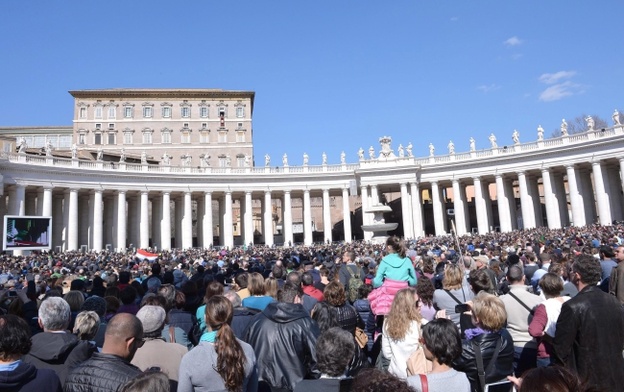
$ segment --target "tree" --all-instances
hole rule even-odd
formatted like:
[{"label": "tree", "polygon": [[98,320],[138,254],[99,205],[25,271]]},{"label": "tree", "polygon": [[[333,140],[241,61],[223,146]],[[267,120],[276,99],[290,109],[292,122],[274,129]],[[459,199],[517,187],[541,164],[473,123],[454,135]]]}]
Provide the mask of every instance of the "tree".
[{"label": "tree", "polygon": [[[566,120],[568,124],[568,134],[576,134],[586,132],[588,129],[586,119],[589,115],[585,114],[578,116],[571,120],[570,121]],[[609,126],[606,120],[597,115],[591,115],[595,123],[594,128],[599,130],[604,128],[608,128]],[[561,129],[557,129],[552,132],[551,137],[561,137]]]}]

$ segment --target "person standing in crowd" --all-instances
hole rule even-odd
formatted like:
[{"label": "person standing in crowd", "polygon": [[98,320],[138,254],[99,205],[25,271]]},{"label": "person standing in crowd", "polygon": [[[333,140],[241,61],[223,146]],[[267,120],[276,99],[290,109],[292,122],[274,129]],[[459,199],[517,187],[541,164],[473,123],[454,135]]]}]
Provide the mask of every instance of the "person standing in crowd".
[{"label": "person standing in crowd", "polygon": [[372,312],[377,316],[386,315],[389,311],[395,295],[398,291],[409,286],[415,286],[417,282],[416,273],[411,260],[406,255],[407,250],[404,243],[397,236],[392,236],[387,239],[386,244],[386,250],[388,253],[382,260],[372,281],[374,289],[369,296]]},{"label": "person standing in crowd", "polygon": [[615,253],[615,258],[617,262],[617,266],[612,269],[610,277],[609,288],[609,293],[615,296],[623,306],[624,304],[624,246],[621,245],[616,248]]},{"label": "person standing in crowd", "polygon": [[346,292],[349,292],[349,281],[353,278],[359,279],[363,282],[365,275],[363,270],[356,262],[356,254],[353,250],[348,250],[343,252],[342,259],[342,264],[340,269],[338,272],[338,277],[340,282],[345,288]]},{"label": "person standing in crowd", "polygon": [[319,391],[330,392],[336,392],[348,390],[352,382],[352,377],[345,377],[351,356],[355,349],[355,343],[352,336],[346,331],[338,327],[333,327],[323,332],[319,337],[316,344],[317,360],[318,369],[321,374],[320,379],[308,380],[305,379],[298,382],[295,387],[294,392],[315,392]]},{"label": "person standing in crowd", "polygon": [[538,340],[537,358],[537,366],[542,367],[549,366],[551,362],[551,357],[553,349],[552,344],[556,331],[556,324],[561,311],[562,304],[571,298],[561,295],[563,288],[563,283],[561,278],[556,274],[548,272],[540,280],[539,285],[546,300],[535,308],[535,313],[529,325],[529,334]]},{"label": "person standing in crowd", "polygon": [[49,297],[40,304],[38,324],[44,331],[32,336],[32,346],[29,353],[24,357],[24,361],[32,364],[39,369],[50,369],[56,372],[63,385],[70,369],[89,358],[92,352],[88,341],[81,341],[74,335],[67,332],[71,314],[69,305],[62,297]]},{"label": "person standing in crowd", "polygon": [[458,328],[460,328],[460,317],[461,313],[456,312],[456,306],[471,301],[474,295],[465,278],[460,266],[456,264],[447,264],[444,273],[442,281],[442,289],[438,289],[434,291],[433,298],[434,307],[438,310],[443,310],[448,318],[455,323]]},{"label": "person standing in crowd", "polygon": [[[483,391],[486,384],[504,380],[513,373],[513,362],[514,354],[513,339],[505,328],[506,316],[505,306],[499,298],[482,290],[472,301],[472,315],[475,328],[466,330],[466,338],[462,342],[462,354],[454,360],[452,366],[455,370],[466,373],[471,385],[472,392]],[[478,369],[480,365],[476,362],[481,359],[485,373],[484,377],[480,377]]]},{"label": "person standing in crowd", "polygon": [[275,300],[270,296],[266,295],[264,279],[260,273],[256,272],[249,273],[248,282],[248,287],[250,295],[249,297],[242,299],[242,305],[245,307],[259,310],[261,311],[265,309],[268,304]]},{"label": "person standing in crowd", "polygon": [[533,317],[534,309],[543,301],[540,297],[527,291],[527,287],[525,284],[525,275],[519,265],[513,265],[508,268],[507,275],[507,279],[509,283],[509,292],[500,298],[504,304],[507,315],[507,329],[511,335],[514,343],[514,371],[516,375],[520,376],[527,370],[536,367],[537,351],[537,342],[529,333],[529,325]]},{"label": "person standing in crowd", "polygon": [[30,329],[26,321],[15,315],[2,315],[0,318],[0,390],[8,392],[28,391],[47,392],[62,392],[62,385],[59,378],[53,370],[49,369],[38,369],[29,362],[22,361],[22,357],[28,353],[32,345],[29,333]]},{"label": "person standing in crowd", "polygon": [[310,314],[302,305],[302,298],[303,294],[301,286],[286,282],[278,294],[279,302],[269,303],[265,309],[254,318],[247,330],[244,340],[252,346],[257,357],[262,359],[258,364],[259,380],[270,387],[272,391],[292,391],[298,382],[305,378],[318,378],[319,374],[316,365],[317,361],[315,347],[317,339],[320,334],[317,324],[311,319]]},{"label": "person standing in crowd", "polygon": [[112,318],[107,326],[104,344],[101,352],[94,353],[92,357],[74,368],[67,377],[64,392],[71,392],[96,391],[101,392],[116,392],[128,381],[141,375],[140,369],[130,363],[137,349],[143,345],[143,329],[140,320],[134,315],[127,313],[121,313]]},{"label": "person standing in crowd", "polygon": [[165,342],[161,335],[165,324],[166,313],[164,308],[160,306],[150,305],[145,305],[138,311],[136,316],[141,322],[143,329],[143,333],[144,344],[136,352],[132,359],[131,363],[143,371],[154,367],[158,367],[168,376],[173,389],[176,387],[179,379],[178,371],[182,358],[188,351],[183,345]]},{"label": "person standing in crowd", "polygon": [[230,326],[233,318],[234,310],[231,301],[222,296],[212,296],[206,304],[206,321],[207,329],[200,339],[200,344],[183,357],[180,366],[178,392],[206,391],[233,391],[255,392],[258,387],[258,377],[255,354],[253,348],[248,344],[236,338]]},{"label": "person standing in crowd", "polygon": [[196,312],[196,318],[198,321],[202,333],[204,332],[206,327],[205,322],[205,305],[210,298],[215,295],[223,295],[224,289],[224,285],[216,281],[212,281],[205,287],[204,304],[199,306]]},{"label": "person standing in crowd", "polygon": [[361,320],[357,311],[354,307],[347,302],[344,286],[338,282],[329,282],[324,291],[325,302],[332,306],[336,313],[338,325],[342,328],[354,335],[356,327],[364,328],[364,322]]},{"label": "person standing in crowd", "polygon": [[406,248],[404,242],[394,235],[386,240],[386,250],[388,253],[382,260],[377,270],[377,272],[373,280],[373,287],[380,287],[387,278],[395,281],[404,281],[410,286],[415,286],[417,282],[417,277],[411,260],[406,257]]},{"label": "person standing in crowd", "polygon": [[423,321],[420,311],[420,303],[417,292],[415,288],[410,287],[401,290],[397,293],[392,304],[391,310],[385,318],[382,329],[382,353],[385,358],[390,360],[388,371],[392,374],[402,379],[407,379],[407,370],[406,363],[410,356],[419,347],[420,331]]},{"label": "person standing in crowd", "polygon": [[624,314],[620,303],[617,298],[603,292],[596,284],[600,281],[602,271],[599,261],[588,255],[580,255],[575,258],[572,265],[571,280],[580,291],[576,296],[563,304],[556,326],[556,333],[554,339],[554,363],[562,365],[577,373],[581,379],[593,388],[609,391],[620,390],[624,384],[624,359],[622,355],[624,344]]},{"label": "person standing in crowd", "polygon": [[[462,349],[462,344],[460,334],[453,322],[447,319],[436,319],[422,326],[422,342],[426,359],[432,361],[432,370],[427,375],[414,375],[407,378],[407,383],[418,392],[428,390],[430,392],[445,392],[449,391],[460,392],[470,392],[471,388],[470,383],[465,373],[459,372],[452,368],[452,362],[461,355]],[[426,379],[427,389],[423,388],[423,376]]]}]

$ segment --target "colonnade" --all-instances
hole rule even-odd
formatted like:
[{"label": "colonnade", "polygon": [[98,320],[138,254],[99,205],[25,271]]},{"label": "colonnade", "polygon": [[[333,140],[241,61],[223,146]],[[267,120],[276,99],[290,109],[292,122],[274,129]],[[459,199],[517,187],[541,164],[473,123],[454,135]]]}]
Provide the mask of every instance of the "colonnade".
[{"label": "colonnade", "polygon": [[[305,244],[312,244],[313,224],[312,219],[311,194],[321,193],[324,241],[333,242],[330,203],[330,194],[341,195],[345,237],[349,242],[352,237],[349,191],[347,187],[340,189],[293,189],[276,191],[266,190],[262,191],[240,190],[215,191],[111,190],[98,189],[37,187],[16,184],[7,187],[8,203],[0,203],[0,214],[27,216],[51,216],[53,221],[52,246],[67,250],[77,250],[84,246],[89,250],[100,251],[107,246],[120,251],[129,247],[146,248],[155,245],[158,249],[189,248],[193,246],[194,231],[197,238],[197,246],[206,247],[213,245],[234,246],[233,224],[241,224],[241,236],[244,244],[254,243],[253,201],[258,199],[261,203],[261,214],[263,243],[270,246],[275,244],[274,198],[280,199],[281,215],[278,219],[283,227],[282,237],[285,244],[294,243],[292,197],[301,198],[303,202],[303,235]],[[240,202],[240,221],[234,222],[233,207],[235,200]],[[213,203],[218,205],[217,214],[213,213]],[[221,243],[212,243],[217,234]],[[213,224],[214,219],[219,225]]]}]

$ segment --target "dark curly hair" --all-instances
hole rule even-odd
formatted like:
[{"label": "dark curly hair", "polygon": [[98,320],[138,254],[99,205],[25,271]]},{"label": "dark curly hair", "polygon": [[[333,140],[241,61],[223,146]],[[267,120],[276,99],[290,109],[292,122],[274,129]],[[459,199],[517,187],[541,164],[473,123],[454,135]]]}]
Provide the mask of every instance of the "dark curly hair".
[{"label": "dark curly hair", "polygon": [[[479,269],[470,271],[468,281],[471,286],[474,293],[476,294],[481,291],[485,291],[491,294],[495,293],[494,287],[492,281],[487,273],[485,269]],[[511,269],[516,267],[510,267]]]},{"label": "dark curly hair", "polygon": [[588,255],[580,255],[575,258],[572,267],[572,273],[579,273],[581,282],[587,285],[594,285],[598,283],[601,279],[601,269],[600,262],[592,256]]},{"label": "dark curly hair", "polygon": [[333,281],[328,284],[325,288],[323,293],[324,295],[325,301],[329,304],[333,306],[342,306],[346,301],[346,295],[344,287],[341,283]]},{"label": "dark curly hair", "polygon": [[13,360],[15,356],[21,357],[27,354],[31,348],[30,329],[25,320],[15,315],[11,314],[0,316],[0,360],[5,361]]},{"label": "dark curly hair", "polygon": [[339,327],[334,327],[327,330],[320,335],[316,343],[317,365],[320,372],[331,377],[337,377],[343,375],[352,358],[355,351],[355,345],[353,336],[348,332]]},{"label": "dark curly hair", "polygon": [[408,385],[406,381],[402,380],[395,376],[389,373],[376,368],[366,368],[359,371],[353,382],[351,389],[352,391],[365,392],[384,392],[388,391],[399,392],[414,392],[414,390]]},{"label": "dark curly hair", "polygon": [[433,296],[435,288],[431,280],[425,276],[421,276],[417,282],[416,288],[420,301],[424,304],[428,306],[433,306]]}]

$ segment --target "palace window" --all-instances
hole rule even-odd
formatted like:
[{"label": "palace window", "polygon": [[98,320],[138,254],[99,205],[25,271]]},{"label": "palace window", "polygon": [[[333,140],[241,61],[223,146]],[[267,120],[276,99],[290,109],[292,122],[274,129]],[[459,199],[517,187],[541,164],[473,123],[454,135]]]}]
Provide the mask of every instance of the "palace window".
[{"label": "palace window", "polygon": [[171,116],[171,107],[167,106],[166,106],[162,108],[162,117],[165,118],[170,118]]},{"label": "palace window", "polygon": [[125,106],[124,109],[124,117],[127,118],[132,118],[133,116],[133,107],[129,106]]}]

